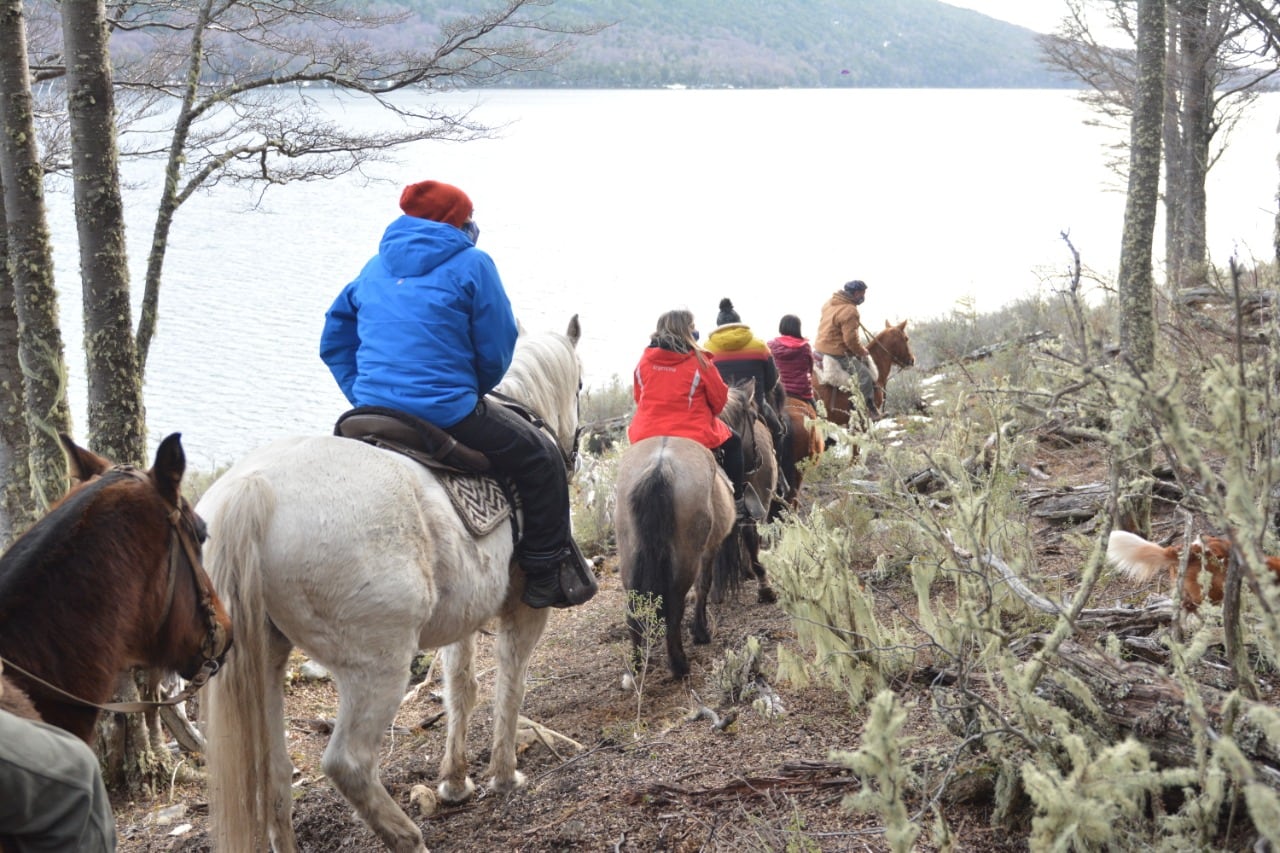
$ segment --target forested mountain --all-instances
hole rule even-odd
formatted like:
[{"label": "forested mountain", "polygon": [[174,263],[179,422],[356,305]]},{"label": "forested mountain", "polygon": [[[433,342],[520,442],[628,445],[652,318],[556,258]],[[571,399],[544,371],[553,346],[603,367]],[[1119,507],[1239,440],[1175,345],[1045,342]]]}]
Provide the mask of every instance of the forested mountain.
[{"label": "forested mountain", "polygon": [[[693,87],[1051,87],[1068,85],[1068,81],[1042,64],[1035,32],[932,0],[610,0],[556,0],[546,12],[557,22],[572,24],[609,24],[599,34],[575,39],[573,53],[551,72],[521,74],[506,81],[505,85],[527,87],[652,87],[678,85]],[[457,0],[394,0],[396,4],[413,9],[427,24],[458,13]]]}]

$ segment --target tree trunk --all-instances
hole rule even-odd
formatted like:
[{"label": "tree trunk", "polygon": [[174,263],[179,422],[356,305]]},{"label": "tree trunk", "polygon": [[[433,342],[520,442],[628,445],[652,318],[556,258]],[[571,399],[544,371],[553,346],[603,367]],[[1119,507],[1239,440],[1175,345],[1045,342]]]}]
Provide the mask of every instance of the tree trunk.
[{"label": "tree trunk", "polygon": [[1166,53],[1164,67],[1164,84],[1163,139],[1165,184],[1163,193],[1165,250],[1165,270],[1167,286],[1172,293],[1177,293],[1183,276],[1182,255],[1179,236],[1182,230],[1187,194],[1185,184],[1188,178],[1183,159],[1185,137],[1181,125],[1181,96],[1179,57],[1181,16],[1174,11],[1174,7],[1188,0],[1169,0],[1170,4],[1166,34]]},{"label": "tree trunk", "polygon": [[[123,208],[119,182],[112,83],[103,0],[62,0],[61,14],[67,69],[68,106],[71,131],[75,206],[81,265],[90,443],[93,450],[117,461],[145,464],[145,427],[142,404],[142,387],[133,338]],[[141,714],[114,715],[114,729],[102,737],[99,750],[115,792],[137,797],[159,789],[171,768],[167,754],[155,748]],[[137,696],[131,679],[122,679],[123,701]]]},{"label": "tree trunk", "polygon": [[25,404],[18,351],[19,330],[15,308],[13,280],[9,270],[8,243],[2,204],[0,204],[0,485],[0,548],[4,548],[26,528],[34,518],[30,487],[29,442],[24,412]]},{"label": "tree trunk", "polygon": [[[1131,128],[1130,164],[1119,272],[1120,343],[1124,356],[1135,375],[1149,377],[1155,362],[1154,284],[1152,266],[1154,234],[1159,187],[1164,106],[1165,0],[1138,0],[1138,24],[1137,79]],[[1120,525],[1145,535],[1150,530],[1150,474],[1152,455],[1150,431],[1139,424],[1128,437],[1133,451],[1118,481],[1130,484],[1120,507]]]},{"label": "tree trunk", "polygon": [[[18,412],[8,409],[0,417],[7,441],[24,433],[29,455],[29,476],[21,502],[30,511],[41,512],[66,491],[66,460],[57,433],[71,431],[70,411],[66,396],[66,372],[53,277],[53,262],[45,215],[42,169],[39,165],[27,57],[25,23],[22,0],[0,0],[0,126],[5,129],[0,145],[0,181],[3,185],[14,315],[18,330],[16,361],[6,361],[9,371],[22,374],[22,395],[26,407]],[[12,466],[4,473],[16,473]]]},{"label": "tree trunk", "polygon": [[164,260],[175,214],[186,197],[180,189],[181,171],[196,112],[194,107],[199,88],[201,70],[205,62],[204,35],[210,23],[212,0],[204,0],[192,26],[189,59],[181,104],[172,134],[161,198],[158,207],[148,259],[137,337],[137,353],[140,375],[145,377],[145,367],[158,316],[159,294]]},{"label": "tree trunk", "polygon": [[145,460],[145,427],[142,402],[142,388],[133,336],[123,206],[119,182],[112,80],[103,0],[65,0],[61,5],[71,134],[75,205],[81,264],[90,446],[97,452],[116,461],[142,464]]},{"label": "tree trunk", "polygon": [[1182,180],[1179,189],[1182,195],[1177,232],[1174,236],[1179,274],[1170,284],[1174,291],[1207,284],[1207,241],[1206,237],[1207,205],[1206,189],[1210,144],[1213,135],[1212,108],[1213,66],[1217,59],[1208,35],[1210,0],[1180,0],[1178,65],[1181,94],[1181,145],[1179,157]]}]

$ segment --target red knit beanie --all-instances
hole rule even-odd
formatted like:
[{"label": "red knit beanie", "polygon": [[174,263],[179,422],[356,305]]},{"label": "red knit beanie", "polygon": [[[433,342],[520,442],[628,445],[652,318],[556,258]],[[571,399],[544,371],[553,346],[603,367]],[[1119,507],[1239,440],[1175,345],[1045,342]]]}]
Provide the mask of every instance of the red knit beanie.
[{"label": "red knit beanie", "polygon": [[400,198],[400,207],[407,215],[449,224],[459,228],[472,217],[473,209],[472,202],[462,190],[449,184],[436,181],[422,181],[405,187]]}]

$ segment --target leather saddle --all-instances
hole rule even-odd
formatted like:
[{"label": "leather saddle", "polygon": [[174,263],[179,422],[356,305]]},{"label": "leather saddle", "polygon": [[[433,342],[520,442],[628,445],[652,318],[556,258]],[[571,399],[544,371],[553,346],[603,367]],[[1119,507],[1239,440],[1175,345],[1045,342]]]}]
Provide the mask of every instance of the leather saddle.
[{"label": "leather saddle", "polygon": [[404,455],[435,471],[458,514],[473,535],[485,536],[505,520],[510,519],[513,541],[518,541],[520,534],[514,509],[519,507],[518,497],[506,479],[498,476],[489,459],[481,452],[459,442],[438,426],[404,412],[384,407],[357,407],[340,416],[334,426],[334,435],[354,439]]},{"label": "leather saddle", "polygon": [[409,414],[391,408],[371,406],[351,409],[339,417],[334,428],[335,435],[359,440],[406,455],[429,467],[466,474],[489,474],[492,469],[490,460],[481,452],[462,444],[438,426]]}]

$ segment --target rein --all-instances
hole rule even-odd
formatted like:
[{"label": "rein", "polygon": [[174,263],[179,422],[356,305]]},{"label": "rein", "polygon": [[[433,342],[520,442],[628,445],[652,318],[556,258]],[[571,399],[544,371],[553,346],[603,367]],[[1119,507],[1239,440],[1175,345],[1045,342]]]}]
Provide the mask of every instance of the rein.
[{"label": "rein", "polygon": [[[110,712],[130,713],[146,711],[165,706],[180,704],[193,696],[221,668],[221,662],[215,654],[216,642],[216,621],[209,595],[201,592],[196,572],[202,564],[201,554],[193,532],[183,522],[185,518],[182,506],[168,506],[167,520],[171,528],[168,552],[168,566],[164,612],[158,624],[163,625],[168,620],[174,599],[179,564],[184,561],[192,577],[193,585],[198,597],[200,610],[208,629],[201,651],[204,659],[200,669],[179,694],[167,700],[144,701],[97,704],[72,694],[0,656],[0,673],[7,667],[73,704]],[[143,482],[150,482],[145,473],[130,465],[116,465],[105,473],[115,472]]]},{"label": "rein", "polygon": [[160,707],[179,704],[186,701],[196,693],[221,666],[215,659],[206,659],[200,670],[179,694],[167,700],[108,703],[99,704],[80,698],[26,670],[4,657],[0,657],[0,673],[9,668],[35,683],[76,705],[111,712],[129,713],[146,711]]}]

